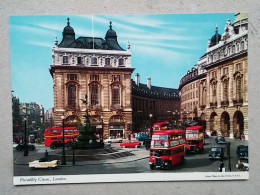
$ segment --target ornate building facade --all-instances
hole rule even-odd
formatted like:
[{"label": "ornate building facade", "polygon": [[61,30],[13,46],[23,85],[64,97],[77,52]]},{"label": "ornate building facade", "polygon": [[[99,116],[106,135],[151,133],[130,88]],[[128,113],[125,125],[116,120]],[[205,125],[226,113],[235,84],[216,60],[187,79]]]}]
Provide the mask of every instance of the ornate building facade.
[{"label": "ornate building facade", "polygon": [[133,128],[134,132],[142,132],[146,131],[151,128],[151,125],[156,122],[168,121],[172,124],[177,123],[179,119],[180,103],[179,90],[177,89],[161,87],[151,85],[151,77],[147,77],[147,85],[140,83],[140,75],[137,73],[135,76],[135,81],[132,81],[132,92],[133,124]]},{"label": "ornate building facade", "polygon": [[[92,126],[96,128],[96,133],[101,135],[108,136],[118,134],[122,136],[127,136],[132,130],[131,80],[131,75],[134,70],[131,66],[131,55],[129,42],[125,51],[118,43],[116,33],[112,28],[111,22],[108,30],[105,36],[105,39],[96,37],[78,37],[76,40],[74,30],[70,25],[69,18],[67,24],[63,31],[63,38],[59,45],[56,37],[55,41],[55,45],[52,50],[52,57],[53,61],[50,67],[50,72],[53,78],[54,101],[53,118],[54,125],[59,126],[62,122],[62,115],[65,115],[65,125],[77,125],[83,123],[86,110],[88,110]],[[87,106],[80,100],[87,98]]]},{"label": "ornate building facade", "polygon": [[248,15],[243,13],[237,13],[234,21],[232,25],[229,18],[226,22],[224,32],[221,36],[218,32],[218,28],[216,28],[216,32],[211,39],[209,39],[206,53],[199,59],[197,64],[180,79],[179,89],[181,93],[181,117],[183,121],[196,119],[204,122],[207,131],[232,138],[240,138],[242,132],[245,136],[245,139],[248,139],[248,59]]}]

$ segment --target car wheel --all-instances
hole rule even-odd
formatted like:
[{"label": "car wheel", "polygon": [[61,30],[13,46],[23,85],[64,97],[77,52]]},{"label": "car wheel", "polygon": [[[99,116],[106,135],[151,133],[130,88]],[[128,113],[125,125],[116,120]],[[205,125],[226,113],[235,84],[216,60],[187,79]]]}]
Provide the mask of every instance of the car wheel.
[{"label": "car wheel", "polygon": [[156,169],[155,168],[154,164],[150,164],[150,169],[152,170]]},{"label": "car wheel", "polygon": [[120,140],[119,143],[122,143],[122,140]]}]

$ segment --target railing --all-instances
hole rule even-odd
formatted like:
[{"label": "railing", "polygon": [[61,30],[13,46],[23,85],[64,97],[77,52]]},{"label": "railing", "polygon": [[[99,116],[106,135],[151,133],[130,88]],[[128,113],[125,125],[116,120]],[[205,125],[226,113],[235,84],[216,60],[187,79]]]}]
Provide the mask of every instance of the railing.
[{"label": "railing", "polygon": [[221,106],[224,107],[228,107],[229,105],[229,101],[221,101]]},{"label": "railing", "polygon": [[206,108],[206,105],[200,105],[200,109],[203,110]]},{"label": "railing", "polygon": [[217,106],[217,102],[210,102],[210,108],[216,108]]},{"label": "railing", "polygon": [[242,106],[243,102],[243,99],[236,99],[238,100],[233,100],[233,105],[236,106]]}]

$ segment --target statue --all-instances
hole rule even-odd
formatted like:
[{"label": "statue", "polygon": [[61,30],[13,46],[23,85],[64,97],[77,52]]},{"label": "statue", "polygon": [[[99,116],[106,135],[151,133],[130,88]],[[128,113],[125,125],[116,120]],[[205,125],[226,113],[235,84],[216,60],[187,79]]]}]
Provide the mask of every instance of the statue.
[{"label": "statue", "polygon": [[[85,120],[82,126],[79,127],[79,135],[77,139],[77,148],[83,149],[90,148],[90,140],[92,140],[91,143],[91,149],[94,144],[95,146],[96,141],[95,130],[91,125],[89,118],[88,111],[88,109],[86,109],[85,116],[84,114]],[[85,99],[80,99],[86,106],[87,108],[87,95],[85,95]]]}]

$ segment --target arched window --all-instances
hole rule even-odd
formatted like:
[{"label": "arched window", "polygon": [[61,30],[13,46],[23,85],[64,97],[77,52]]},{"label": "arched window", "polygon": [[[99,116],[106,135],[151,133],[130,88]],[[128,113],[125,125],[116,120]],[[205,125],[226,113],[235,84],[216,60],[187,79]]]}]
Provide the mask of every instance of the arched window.
[{"label": "arched window", "polygon": [[217,96],[215,95],[217,95],[216,91],[218,90],[216,90],[217,86],[216,83],[213,83],[212,86],[212,100],[213,102],[217,102]]},{"label": "arched window", "polygon": [[120,87],[118,85],[114,85],[113,87],[112,85],[112,104],[113,108],[119,108],[120,106]]},{"label": "arched window", "polygon": [[121,58],[119,60],[119,66],[124,66],[124,60],[125,59]]},{"label": "arched window", "polygon": [[69,85],[68,88],[68,108],[71,109],[76,109],[76,86],[74,85]]},{"label": "arched window", "polygon": [[97,65],[97,58],[96,57],[92,57],[91,60],[91,65]]}]

